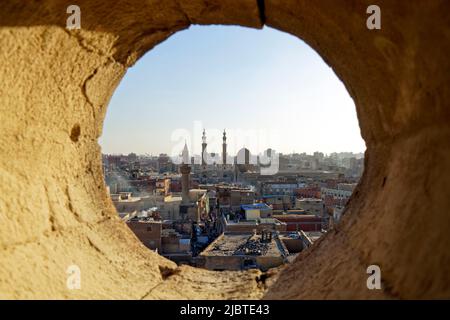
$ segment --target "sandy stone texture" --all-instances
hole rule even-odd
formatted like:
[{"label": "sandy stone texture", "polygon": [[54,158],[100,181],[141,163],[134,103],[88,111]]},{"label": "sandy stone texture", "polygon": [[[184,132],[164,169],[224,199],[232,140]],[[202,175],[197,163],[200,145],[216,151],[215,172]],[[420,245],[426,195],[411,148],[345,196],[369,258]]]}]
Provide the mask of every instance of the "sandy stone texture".
[{"label": "sandy stone texture", "polygon": [[[450,196],[450,115],[449,100],[450,61],[450,3],[445,0],[411,1],[376,1],[382,10],[382,29],[370,31],[366,27],[368,1],[360,0],[158,0],[77,1],[82,13],[81,30],[65,29],[68,2],[60,0],[26,1],[12,0],[2,4],[0,18],[0,298],[89,299],[210,299],[275,299],[450,298]],[[355,102],[362,135],[367,145],[365,173],[349,205],[341,225],[300,256],[293,264],[262,276],[260,272],[214,272],[178,266],[145,248],[118,218],[103,184],[99,138],[109,99],[127,70],[145,53],[177,31],[188,28],[192,24],[222,24],[261,28],[263,24],[295,35],[316,49],[343,82]],[[384,290],[368,290],[366,268],[372,264],[380,265]],[[68,290],[66,270],[73,263],[81,269],[81,290]]]}]

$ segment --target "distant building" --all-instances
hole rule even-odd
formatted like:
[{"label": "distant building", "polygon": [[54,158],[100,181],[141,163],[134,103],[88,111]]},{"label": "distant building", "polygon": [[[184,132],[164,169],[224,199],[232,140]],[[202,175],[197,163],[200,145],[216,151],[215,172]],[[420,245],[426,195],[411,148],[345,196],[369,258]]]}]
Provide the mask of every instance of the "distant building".
[{"label": "distant building", "polygon": [[296,199],[296,204],[295,208],[303,210],[307,213],[313,215],[319,216],[320,217],[324,217],[325,212],[325,208],[324,203],[322,199],[310,198],[304,198],[302,199]]},{"label": "distant building", "polygon": [[[164,197],[163,201],[158,203],[157,206],[160,213],[162,219],[166,219],[175,220],[180,219],[180,206],[182,199],[182,197],[169,195],[169,196]],[[146,198],[152,198],[154,197],[150,196]]]},{"label": "distant building", "polygon": [[170,184],[171,180],[168,178],[159,178],[161,179],[157,179],[155,183],[156,193],[162,195],[166,196],[169,195],[170,191]]},{"label": "distant building", "polygon": [[161,216],[162,219],[173,219],[175,220],[180,218],[179,209],[181,201],[181,197],[158,195],[160,194],[154,194],[141,197],[136,197],[132,196],[132,193],[122,193],[118,194],[111,194],[111,198],[116,209],[121,217],[125,216],[125,215],[135,211],[139,212],[145,210],[156,207]]},{"label": "distant building", "polygon": [[111,194],[111,200],[112,200],[115,207],[119,214],[123,216],[124,215],[131,212],[144,210],[145,208],[144,202],[141,197],[133,197],[131,192],[122,192],[118,194]]},{"label": "distant building", "polygon": [[261,194],[268,195],[288,195],[293,196],[295,191],[299,187],[298,183],[285,181],[287,182],[276,181],[272,181],[274,182],[266,182],[262,183],[261,188]]},{"label": "distant building", "polygon": [[150,249],[156,250],[160,253],[162,248],[161,241],[161,236],[162,228],[161,221],[155,221],[149,218],[144,218],[134,217],[126,221],[126,223],[144,245]]},{"label": "distant building", "polygon": [[225,217],[222,217],[222,231],[226,233],[251,233],[255,232],[259,234],[264,230],[283,232],[287,231],[287,225],[285,223],[273,218],[259,218],[251,220],[230,220]]},{"label": "distant building", "polygon": [[182,189],[182,204],[187,206],[190,202],[189,196],[190,180],[190,172],[191,172],[189,152],[187,146],[186,142],[182,153],[182,163],[180,167],[180,171],[182,175],[181,181]]},{"label": "distant building", "polygon": [[246,233],[244,234],[222,234],[203,251],[199,256],[202,261],[203,267],[210,270],[222,271],[225,270],[241,270],[255,268],[265,271],[269,269],[282,265],[286,260],[288,252],[284,244],[278,237],[270,232],[259,235]]},{"label": "distant building", "polygon": [[161,237],[161,243],[162,249],[160,253],[163,256],[179,264],[191,264],[192,255],[191,248],[191,242],[190,238],[188,238],[177,232],[173,229],[163,229]]},{"label": "distant building", "polygon": [[255,204],[241,205],[241,208],[244,213],[244,216],[246,220],[256,220],[262,218],[270,218],[272,215],[272,208],[267,205],[268,204],[262,203],[257,203]]},{"label": "distant building", "polygon": [[181,176],[173,176],[175,177],[171,177],[170,184],[170,192],[175,193],[181,193],[182,191],[182,189]]},{"label": "distant building", "polygon": [[314,215],[282,214],[284,215],[273,215],[273,219],[274,218],[282,222],[286,223],[287,227],[287,231],[322,231],[322,218],[318,217]]},{"label": "distant building", "polygon": [[268,205],[274,209],[272,210],[288,210],[292,208],[293,207],[292,202],[292,197],[289,195],[263,195],[262,197],[261,195],[261,200]]},{"label": "distant building", "polygon": [[[353,192],[353,191],[357,184],[355,183],[335,183],[335,186],[327,188],[325,187],[321,189],[321,197],[324,201],[326,213],[329,215],[333,215],[336,207],[345,207]],[[327,185],[331,186],[330,183]]]},{"label": "distant building", "polygon": [[304,187],[299,188],[295,190],[294,191],[294,195],[299,198],[321,198],[321,188],[317,186],[306,186]]},{"label": "distant building", "polygon": [[236,211],[240,210],[242,204],[253,204],[255,199],[255,192],[251,189],[234,186],[228,185],[219,185],[216,189],[216,197],[218,205],[222,212],[227,213],[232,211]]},{"label": "distant building", "polygon": [[330,196],[336,199],[348,200],[347,199],[351,196],[353,191],[357,184],[355,183],[351,184],[339,183],[336,188],[322,188],[321,191],[322,198],[327,197],[325,196]]},{"label": "distant building", "polygon": [[169,172],[174,171],[174,166],[172,162],[170,157],[166,154],[160,154],[157,160],[157,164],[159,173]]}]

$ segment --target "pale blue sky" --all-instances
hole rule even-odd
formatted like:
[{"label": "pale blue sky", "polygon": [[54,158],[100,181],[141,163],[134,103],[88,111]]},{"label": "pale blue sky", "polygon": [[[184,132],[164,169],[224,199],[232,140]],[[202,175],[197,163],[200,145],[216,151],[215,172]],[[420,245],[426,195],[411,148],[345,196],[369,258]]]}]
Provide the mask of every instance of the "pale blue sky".
[{"label": "pale blue sky", "polygon": [[365,144],[361,137],[353,101],[342,83],[316,52],[302,41],[290,35],[267,27],[261,30],[227,26],[193,26],[187,30],[179,32],[149,52],[130,68],[117,89],[109,105],[100,142],[103,153],[174,154],[180,152],[186,138],[191,150],[199,154],[201,139],[201,130],[206,127],[210,152],[221,151],[221,131],[227,127],[230,154],[246,145],[254,154],[270,147],[282,153],[322,151],[326,153],[345,151],[361,152],[365,150]]}]

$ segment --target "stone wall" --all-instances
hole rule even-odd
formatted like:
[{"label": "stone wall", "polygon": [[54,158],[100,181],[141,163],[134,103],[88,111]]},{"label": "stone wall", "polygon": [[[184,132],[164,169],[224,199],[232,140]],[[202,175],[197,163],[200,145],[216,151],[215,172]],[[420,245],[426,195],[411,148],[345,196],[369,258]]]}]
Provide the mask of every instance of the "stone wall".
[{"label": "stone wall", "polygon": [[[449,2],[445,0],[413,1],[376,1],[382,10],[382,30],[369,31],[366,27],[366,9],[370,2],[365,0],[160,0],[77,1],[82,13],[82,30],[65,30],[67,0],[26,1],[12,0],[2,4],[0,15],[0,266],[0,298],[261,298],[291,299],[302,298],[450,298],[450,249],[450,196],[450,110],[449,106],[450,40]],[[229,24],[260,28],[265,24],[301,38],[319,53],[343,82],[355,102],[362,135],[367,145],[364,177],[354,193],[339,229],[331,232],[270,281],[261,283],[258,272],[229,274],[200,271],[189,267],[179,267],[145,248],[117,216],[103,184],[100,150],[98,141],[109,99],[126,71],[138,58],[177,31],[187,28],[192,24]],[[382,269],[383,291],[369,291],[366,287],[366,267],[377,263]],[[82,271],[82,290],[68,290],[66,286],[66,268],[76,263]],[[194,288],[200,284],[205,289],[200,292]]]}]

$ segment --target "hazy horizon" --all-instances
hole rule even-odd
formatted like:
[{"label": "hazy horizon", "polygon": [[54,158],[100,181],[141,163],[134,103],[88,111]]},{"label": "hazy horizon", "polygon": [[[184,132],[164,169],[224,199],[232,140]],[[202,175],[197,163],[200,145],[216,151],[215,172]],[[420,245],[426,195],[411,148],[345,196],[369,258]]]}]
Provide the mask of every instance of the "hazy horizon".
[{"label": "hazy horizon", "polygon": [[[153,157],[157,157],[162,154],[164,154],[168,155],[167,153],[163,153],[163,152],[151,154],[152,153],[139,153],[133,152],[123,153],[108,153],[102,152],[103,155],[108,155],[117,156],[121,155],[123,156],[127,156],[130,154],[136,154],[136,156],[144,156],[142,157],[148,156]],[[324,156],[329,156],[334,153],[340,154],[351,153],[355,154],[356,155],[360,155],[364,156],[365,152],[360,152],[342,151],[338,152],[325,153],[323,151]],[[284,155],[288,155],[299,154],[297,155],[305,154],[305,152],[297,152],[293,153],[281,153]],[[227,152],[228,156],[234,157],[238,155],[236,154],[231,154]],[[190,156],[199,156],[202,154],[190,154]],[[306,153],[307,155],[312,156],[315,154],[313,153]],[[315,151],[318,152],[322,152],[319,150]]]},{"label": "hazy horizon", "polygon": [[109,105],[100,142],[103,154],[179,154],[186,141],[192,154],[200,154],[202,130],[206,129],[208,152],[220,153],[222,149],[222,131],[227,128],[228,152],[233,155],[242,147],[246,147],[256,155],[269,147],[283,154],[322,152],[326,154],[344,152],[364,153],[365,144],[361,137],[354,104],[343,84],[317,53],[302,41],[290,35],[266,27],[262,30],[225,26],[194,26],[187,30],[179,32],[156,47],[139,60],[126,74],[113,96]]}]

